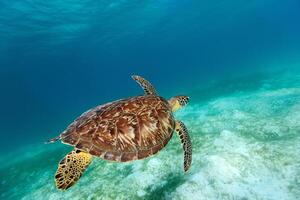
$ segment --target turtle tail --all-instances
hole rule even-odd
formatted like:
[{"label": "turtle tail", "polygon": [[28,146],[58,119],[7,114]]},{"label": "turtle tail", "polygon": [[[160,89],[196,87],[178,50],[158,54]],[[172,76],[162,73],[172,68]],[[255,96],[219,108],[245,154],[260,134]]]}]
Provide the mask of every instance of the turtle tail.
[{"label": "turtle tail", "polygon": [[61,139],[60,135],[56,137],[48,140],[44,143],[47,144],[54,143]]}]

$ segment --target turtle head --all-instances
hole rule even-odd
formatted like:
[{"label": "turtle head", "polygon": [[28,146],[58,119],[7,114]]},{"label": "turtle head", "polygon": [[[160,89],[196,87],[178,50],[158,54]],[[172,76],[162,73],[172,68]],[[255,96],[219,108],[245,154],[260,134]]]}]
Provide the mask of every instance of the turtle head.
[{"label": "turtle head", "polygon": [[171,107],[173,112],[174,112],[179,109],[186,105],[189,101],[189,97],[187,96],[182,95],[178,95],[178,96],[173,97],[168,101]]}]

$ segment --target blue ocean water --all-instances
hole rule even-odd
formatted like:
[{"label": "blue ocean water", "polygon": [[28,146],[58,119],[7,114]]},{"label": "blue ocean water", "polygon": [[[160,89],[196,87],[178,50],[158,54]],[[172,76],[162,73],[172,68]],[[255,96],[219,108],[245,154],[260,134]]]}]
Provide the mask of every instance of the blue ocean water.
[{"label": "blue ocean water", "polygon": [[[82,0],[55,0],[51,1],[31,0],[0,0],[0,128],[1,140],[0,195],[1,199],[208,199],[300,199],[300,142],[299,138],[300,124],[300,11],[299,0],[231,1],[215,0],[211,1],[187,0],[178,1],[164,0],[143,1],[133,0],[102,1]],[[185,122],[190,132],[193,144],[193,162],[190,172],[185,174],[182,169],[183,155],[179,139],[174,136],[168,146],[155,157],[126,164],[112,163],[100,160],[94,161],[77,185],[64,193],[55,188],[53,177],[60,159],[71,150],[64,144],[44,145],[44,141],[61,133],[77,116],[94,106],[118,99],[142,94],[141,88],[129,77],[133,74],[142,75],[152,82],[159,94],[167,98],[180,94],[190,95],[191,103],[176,114],[177,118]]]}]

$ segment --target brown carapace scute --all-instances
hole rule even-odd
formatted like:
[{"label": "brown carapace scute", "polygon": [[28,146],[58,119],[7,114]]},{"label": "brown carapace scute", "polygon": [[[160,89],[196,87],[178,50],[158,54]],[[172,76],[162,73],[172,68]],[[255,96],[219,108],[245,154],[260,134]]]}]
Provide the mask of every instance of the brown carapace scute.
[{"label": "brown carapace scute", "polygon": [[99,157],[105,160],[120,162],[126,162],[145,158],[158,153],[161,149],[167,145],[175,130],[179,135],[183,146],[184,154],[184,171],[188,170],[191,164],[192,158],[192,150],[191,141],[186,128],[182,121],[177,121],[174,117],[173,112],[187,104],[190,98],[186,96],[175,96],[168,101],[162,97],[158,95],[151,83],[140,76],[132,76],[144,90],[144,95],[137,96],[119,100],[95,107],[85,112],[72,123],[58,136],[48,141],[50,144],[59,140],[63,143],[73,146],[75,149],[65,156],[59,164],[55,178],[57,188],[63,190],[67,189],[77,182],[94,157]]}]

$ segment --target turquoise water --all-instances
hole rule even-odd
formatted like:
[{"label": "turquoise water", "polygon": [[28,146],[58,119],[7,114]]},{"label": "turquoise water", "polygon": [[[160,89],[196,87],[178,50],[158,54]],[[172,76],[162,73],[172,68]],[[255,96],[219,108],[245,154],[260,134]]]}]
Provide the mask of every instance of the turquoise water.
[{"label": "turquoise water", "polygon": [[[192,0],[176,1],[128,1],[124,0],[112,1],[64,1],[18,0],[14,1],[0,0],[0,105],[1,110],[0,121],[0,162],[0,199],[188,199],[233,199],[292,200],[300,199],[300,36],[299,15],[300,4],[298,0],[276,1],[226,1],[216,0],[208,2]],[[45,145],[44,141],[59,134],[78,116],[91,107],[121,98],[142,94],[142,90],[129,76],[133,74],[142,75],[152,82],[159,94],[167,98],[181,94],[189,95],[191,100],[187,107],[174,114],[188,126],[193,146],[193,164],[187,173],[183,172],[183,151],[178,136],[174,135],[169,144],[157,156],[129,163],[112,163],[96,158],[77,184],[65,192],[55,189],[54,176],[58,162],[72,147],[59,143]]]},{"label": "turquoise water", "polygon": [[[176,117],[184,121],[190,130],[193,147],[193,162],[189,173],[183,173],[183,154],[179,138],[175,135],[165,149],[156,156],[144,160],[121,164],[107,162],[96,158],[85,174],[76,185],[66,192],[59,191],[55,188],[53,176],[56,170],[57,163],[71,148],[61,144],[45,145],[41,144],[29,146],[16,153],[12,153],[1,159],[2,166],[1,171],[1,199],[121,199],[298,199],[300,192],[300,165],[300,124],[300,73],[281,73],[262,80],[251,77],[243,77],[245,88],[222,96],[208,97],[198,101],[196,97],[200,91],[194,91],[190,93],[191,97],[195,96],[190,105],[183,110],[176,113]],[[238,83],[234,81],[223,84],[223,88],[230,88]],[[255,81],[259,85],[253,87]]]}]

